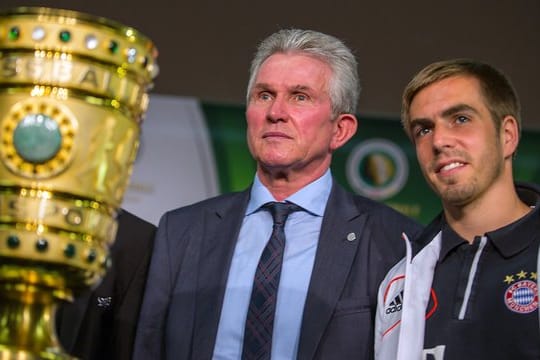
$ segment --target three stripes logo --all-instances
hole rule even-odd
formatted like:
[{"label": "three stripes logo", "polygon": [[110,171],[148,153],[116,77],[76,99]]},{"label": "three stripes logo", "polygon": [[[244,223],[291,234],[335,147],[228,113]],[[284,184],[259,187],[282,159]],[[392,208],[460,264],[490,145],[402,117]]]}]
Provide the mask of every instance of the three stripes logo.
[{"label": "three stripes logo", "polygon": [[394,298],[386,308],[385,311],[386,314],[389,314],[398,312],[402,310],[403,296],[403,290],[401,290],[399,294]]}]

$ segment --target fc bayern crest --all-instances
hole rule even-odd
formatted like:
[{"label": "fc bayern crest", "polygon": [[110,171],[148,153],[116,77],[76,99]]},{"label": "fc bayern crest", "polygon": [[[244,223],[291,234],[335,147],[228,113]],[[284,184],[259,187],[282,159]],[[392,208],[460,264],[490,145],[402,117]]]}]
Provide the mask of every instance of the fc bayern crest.
[{"label": "fc bayern crest", "polygon": [[538,307],[538,290],[537,285],[535,282],[528,280],[522,280],[515,283],[508,287],[505,293],[505,302],[507,307],[511,310],[517,313],[526,314],[535,311]]}]

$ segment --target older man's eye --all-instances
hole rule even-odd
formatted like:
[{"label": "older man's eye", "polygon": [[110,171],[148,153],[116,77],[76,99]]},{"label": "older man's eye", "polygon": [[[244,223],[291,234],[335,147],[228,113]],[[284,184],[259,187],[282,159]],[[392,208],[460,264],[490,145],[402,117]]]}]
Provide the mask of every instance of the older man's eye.
[{"label": "older man's eye", "polygon": [[271,94],[270,94],[267,92],[262,92],[258,94],[257,98],[260,100],[266,101],[271,99],[272,98]]},{"label": "older man's eye", "polygon": [[470,120],[467,116],[461,115],[460,115],[456,117],[456,123],[460,124],[468,122]]}]

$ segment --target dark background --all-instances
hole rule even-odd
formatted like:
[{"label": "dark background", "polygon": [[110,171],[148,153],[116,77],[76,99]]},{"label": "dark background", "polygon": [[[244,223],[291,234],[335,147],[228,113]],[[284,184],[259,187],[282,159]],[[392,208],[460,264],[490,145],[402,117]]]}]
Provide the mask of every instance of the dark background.
[{"label": "dark background", "polygon": [[1,0],[0,8],[28,5],[54,7],[76,10],[113,19],[135,28],[152,39],[159,49],[160,76],[156,80],[155,93],[196,97],[209,102],[244,104],[249,63],[259,41],[279,28],[308,28],[332,34],[344,40],[355,52],[359,61],[359,70],[363,88],[359,104],[359,113],[395,118],[399,116],[401,91],[413,74],[426,64],[438,60],[457,57],[469,57],[488,62],[499,68],[511,78],[521,98],[524,129],[540,130],[540,0],[491,1],[477,0],[427,1],[409,1],[315,0],[311,1],[277,0],[271,1],[243,0],[239,1],[105,0],[82,1],[56,0],[43,1]]}]

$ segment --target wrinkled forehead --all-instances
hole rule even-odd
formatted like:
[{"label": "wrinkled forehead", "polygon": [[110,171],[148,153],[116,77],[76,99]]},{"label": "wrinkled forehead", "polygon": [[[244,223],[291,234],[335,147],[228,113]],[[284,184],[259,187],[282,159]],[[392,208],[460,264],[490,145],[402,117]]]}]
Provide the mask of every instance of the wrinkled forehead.
[{"label": "wrinkled forehead", "polygon": [[255,78],[254,86],[257,86],[262,83],[288,84],[290,86],[299,86],[315,88],[327,87],[332,75],[332,70],[328,64],[317,57],[308,54],[300,53],[278,53],[267,58],[262,64]]}]

